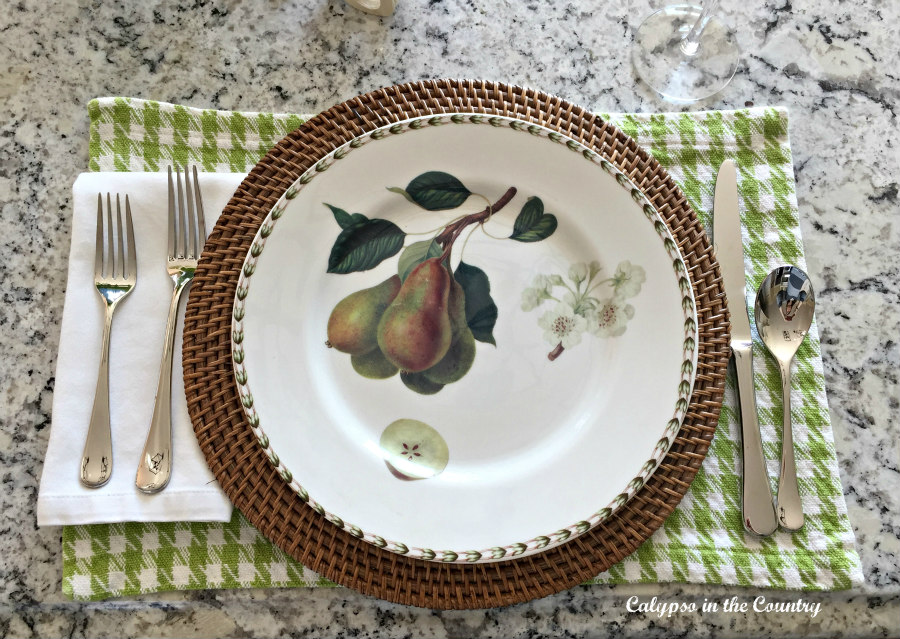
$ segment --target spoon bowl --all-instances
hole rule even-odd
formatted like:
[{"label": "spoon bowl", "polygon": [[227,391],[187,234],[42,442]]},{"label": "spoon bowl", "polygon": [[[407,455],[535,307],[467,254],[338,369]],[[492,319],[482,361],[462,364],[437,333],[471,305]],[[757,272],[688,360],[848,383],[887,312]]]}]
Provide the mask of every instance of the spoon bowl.
[{"label": "spoon bowl", "polygon": [[765,278],[757,294],[755,306],[755,320],[759,334],[763,342],[779,363],[781,371],[784,408],[781,469],[776,500],[776,513],[781,526],[788,530],[798,530],[803,526],[804,518],[799,490],[794,453],[790,405],[791,385],[790,380],[792,359],[803,341],[811,325],[815,306],[814,290],[807,274],[795,266],[784,266],[775,269]]},{"label": "spoon bowl", "polygon": [[812,285],[806,273],[794,266],[783,266],[775,269],[767,276],[760,287],[756,300],[755,320],[760,337],[770,352],[780,361],[790,361],[804,339],[811,325],[815,306],[815,297]]}]

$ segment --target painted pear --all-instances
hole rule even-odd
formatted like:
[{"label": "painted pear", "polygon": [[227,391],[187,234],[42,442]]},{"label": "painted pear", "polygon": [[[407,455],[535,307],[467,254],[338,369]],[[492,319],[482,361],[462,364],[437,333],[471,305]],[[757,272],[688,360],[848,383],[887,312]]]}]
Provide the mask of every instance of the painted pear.
[{"label": "painted pear", "polygon": [[448,297],[448,310],[451,326],[452,336],[451,341],[455,341],[465,332],[469,330],[466,318],[465,301],[465,293],[462,287],[448,270],[450,277],[450,289]]},{"label": "painted pear", "polygon": [[448,302],[450,321],[452,329],[452,341],[447,353],[437,364],[422,373],[427,379],[436,384],[446,385],[460,380],[470,369],[474,361],[476,350],[475,339],[466,321],[465,302],[464,291],[457,281],[451,277],[451,287]]},{"label": "painted pear", "polygon": [[452,340],[452,331],[448,310],[448,301],[451,278],[448,272],[441,264],[438,258],[429,258],[414,268],[406,279],[397,295],[382,315],[377,331],[377,343],[389,361],[405,372],[420,372],[432,367],[446,355]]},{"label": "painted pear", "polygon": [[411,390],[424,395],[433,395],[440,391],[445,385],[433,382],[422,373],[416,373],[400,372],[401,381]]},{"label": "painted pear", "polygon": [[399,277],[395,275],[378,285],[352,293],[343,299],[336,305],[329,318],[327,328],[328,343],[339,351],[355,355],[361,355],[369,353],[378,347],[377,328],[384,312],[398,295],[401,285]]},{"label": "painted pear", "polygon": [[444,358],[434,366],[422,373],[428,380],[437,384],[446,385],[460,380],[470,369],[474,361],[476,350],[476,344],[472,331],[465,327],[464,331],[452,344]]},{"label": "painted pear", "polygon": [[357,355],[358,354],[351,355],[351,364],[355,371],[362,376],[371,379],[386,379],[391,377],[397,373],[399,369],[393,364],[387,360],[379,348],[377,347],[368,353]]}]

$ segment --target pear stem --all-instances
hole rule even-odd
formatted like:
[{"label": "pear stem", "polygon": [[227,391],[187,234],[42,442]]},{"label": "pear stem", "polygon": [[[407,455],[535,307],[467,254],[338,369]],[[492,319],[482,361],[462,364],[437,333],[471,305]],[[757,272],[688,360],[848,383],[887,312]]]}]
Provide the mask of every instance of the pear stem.
[{"label": "pear stem", "polygon": [[548,355],[548,360],[553,361],[561,355],[564,350],[562,343],[560,342]]},{"label": "pear stem", "polygon": [[510,202],[517,192],[516,187],[512,186],[492,206],[488,206],[482,211],[468,215],[448,225],[440,234],[435,237],[435,242],[441,245],[444,249],[440,259],[442,262],[448,258],[452,249],[453,244],[467,226],[478,223],[484,222]]}]

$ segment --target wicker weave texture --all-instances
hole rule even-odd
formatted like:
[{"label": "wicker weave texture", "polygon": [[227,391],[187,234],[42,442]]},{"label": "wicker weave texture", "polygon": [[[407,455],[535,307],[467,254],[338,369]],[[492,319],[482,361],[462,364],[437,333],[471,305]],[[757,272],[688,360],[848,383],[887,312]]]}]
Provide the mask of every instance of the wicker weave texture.
[{"label": "wicker weave texture", "polygon": [[[188,408],[196,435],[207,462],[231,501],[265,536],[297,560],[331,580],[373,596],[402,604],[445,609],[484,608],[513,604],[559,592],[595,576],[634,551],[661,525],[686,493],[705,456],[718,423],[728,359],[728,318],[719,270],[703,228],[681,192],[657,162],[615,127],[565,100],[534,90],[483,81],[436,80],[384,88],[334,106],[282,140],[252,171],[233,195],[209,238],[193,282],[185,320],[183,363]],[[404,557],[378,548],[339,529],[306,505],[276,473],[246,422],[233,378],[230,337],[232,305],[242,263],[259,226],[284,191],[319,158],[366,131],[412,117],[458,111],[514,117],[558,131],[603,154],[644,191],[666,222],[685,259],[696,302],[699,325],[698,362],[694,393],[677,440],[651,479],[606,522],[568,542],[534,555],[485,564],[441,564]]]}]

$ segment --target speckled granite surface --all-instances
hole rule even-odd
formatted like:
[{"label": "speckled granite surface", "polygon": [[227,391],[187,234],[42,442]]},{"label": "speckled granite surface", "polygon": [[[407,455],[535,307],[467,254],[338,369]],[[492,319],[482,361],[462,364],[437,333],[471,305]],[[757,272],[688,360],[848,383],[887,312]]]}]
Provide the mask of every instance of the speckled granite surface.
[{"label": "speckled granite surface", "polygon": [[[503,0],[402,0],[394,17],[378,20],[334,0],[242,2],[235,0],[152,3],[68,1],[55,4],[26,0],[7,4],[0,18],[0,286],[4,303],[0,309],[0,460],[4,522],[0,527],[0,634],[11,636],[598,636],[898,636],[900,629],[900,477],[897,422],[900,411],[900,265],[900,229],[897,43],[900,39],[900,4],[872,0],[847,3],[726,2],[720,12],[738,28],[745,64],[726,92],[694,108],[735,108],[748,104],[789,106],[799,203],[810,273],[815,281],[829,399],[845,491],[868,583],[861,590],[823,595],[675,585],[577,588],[546,599],[501,610],[442,613],[396,606],[342,589],[168,593],[131,600],[82,605],[65,600],[60,591],[60,529],[36,529],[34,504],[47,437],[68,250],[71,183],[87,162],[87,101],[99,95],[127,95],[225,109],[313,112],[379,86],[429,77],[482,77],[534,86],[599,111],[648,111],[672,109],[635,82],[626,53],[635,27],[658,3],[636,0],[627,6],[595,2],[538,3]],[[751,606],[747,613],[676,613],[669,617],[628,612],[628,598],[635,595],[642,601],[697,602],[735,597]],[[751,603],[760,593],[770,600],[822,602],[819,614],[753,612]]]}]

